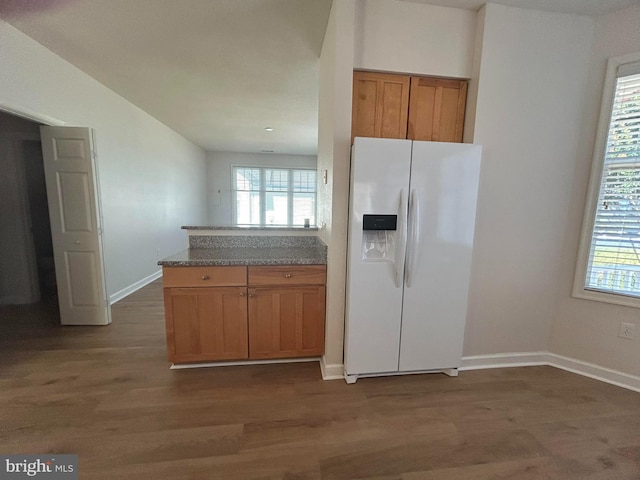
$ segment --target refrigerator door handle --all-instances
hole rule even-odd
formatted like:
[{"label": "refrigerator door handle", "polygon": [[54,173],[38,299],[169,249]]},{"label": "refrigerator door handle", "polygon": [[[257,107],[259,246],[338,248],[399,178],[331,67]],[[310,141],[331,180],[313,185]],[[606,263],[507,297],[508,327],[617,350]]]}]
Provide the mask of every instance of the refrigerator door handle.
[{"label": "refrigerator door handle", "polygon": [[409,220],[411,224],[410,231],[410,238],[407,242],[408,258],[406,273],[406,283],[407,287],[411,287],[413,274],[417,265],[417,248],[419,244],[420,234],[420,203],[417,191],[414,188],[411,192],[410,201],[410,209]]},{"label": "refrigerator door handle", "polygon": [[398,224],[399,235],[398,244],[396,250],[396,255],[394,260],[395,270],[395,284],[396,288],[400,288],[402,285],[402,279],[406,246],[407,213],[405,197],[405,191],[401,189],[400,194],[398,212],[399,226]]}]

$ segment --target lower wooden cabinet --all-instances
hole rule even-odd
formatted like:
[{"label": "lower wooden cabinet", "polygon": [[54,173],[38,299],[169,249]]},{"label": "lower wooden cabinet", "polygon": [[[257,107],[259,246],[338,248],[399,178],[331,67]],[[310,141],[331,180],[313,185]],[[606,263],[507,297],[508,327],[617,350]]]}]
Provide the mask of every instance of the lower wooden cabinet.
[{"label": "lower wooden cabinet", "polygon": [[284,358],[316,356],[324,353],[325,303],[326,265],[295,266],[217,267],[164,267],[163,273],[166,329],[169,360],[174,363],[189,363],[213,361]]},{"label": "lower wooden cabinet", "polygon": [[325,286],[307,286],[305,287],[265,287],[249,289],[249,336],[250,358],[260,359],[315,356],[324,353],[325,293]]},{"label": "lower wooden cabinet", "polygon": [[168,288],[164,290],[167,336],[170,361],[176,363],[215,360],[248,359],[247,330],[247,314],[246,287],[209,287],[207,288]]}]

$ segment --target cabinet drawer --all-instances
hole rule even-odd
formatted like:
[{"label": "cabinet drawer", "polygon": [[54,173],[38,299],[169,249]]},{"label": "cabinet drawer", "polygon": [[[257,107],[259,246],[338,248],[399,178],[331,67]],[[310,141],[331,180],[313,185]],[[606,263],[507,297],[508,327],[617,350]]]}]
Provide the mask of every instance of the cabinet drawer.
[{"label": "cabinet drawer", "polygon": [[324,285],[326,282],[326,265],[291,265],[289,266],[250,266],[248,271],[249,285]]},{"label": "cabinet drawer", "polygon": [[242,286],[246,285],[247,276],[245,266],[209,266],[203,267],[195,266],[191,267],[163,267],[163,287],[193,287],[216,286]]}]

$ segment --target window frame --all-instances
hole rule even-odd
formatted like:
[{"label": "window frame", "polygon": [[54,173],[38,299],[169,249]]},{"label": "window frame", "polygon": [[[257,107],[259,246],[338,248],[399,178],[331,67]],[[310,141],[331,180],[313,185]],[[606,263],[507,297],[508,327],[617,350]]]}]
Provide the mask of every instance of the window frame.
[{"label": "window frame", "polygon": [[604,166],[607,141],[610,126],[616,87],[618,69],[623,65],[640,62],[640,51],[619,57],[613,57],[608,60],[597,129],[589,183],[579,247],[572,291],[572,297],[632,307],[640,308],[640,298],[620,293],[596,291],[585,288],[586,275],[594,226],[595,222]]},{"label": "window frame", "polygon": [[[293,224],[293,219],[294,209],[293,200],[296,193],[313,193],[315,197],[314,200],[314,223],[317,223],[318,174],[317,169],[304,167],[277,166],[273,165],[265,166],[261,166],[238,164],[232,164],[230,173],[231,179],[231,188],[232,220],[234,226],[259,227],[288,228],[297,228],[304,227],[304,224],[297,225]],[[260,224],[239,224],[237,221],[237,194],[235,172],[236,168],[257,169],[260,171],[260,186],[258,191],[260,200]],[[287,214],[288,224],[270,224],[266,223],[266,195],[267,197],[265,170],[287,170]],[[293,189],[293,183],[294,171],[311,171],[316,173],[315,188],[313,192],[295,192]]]}]

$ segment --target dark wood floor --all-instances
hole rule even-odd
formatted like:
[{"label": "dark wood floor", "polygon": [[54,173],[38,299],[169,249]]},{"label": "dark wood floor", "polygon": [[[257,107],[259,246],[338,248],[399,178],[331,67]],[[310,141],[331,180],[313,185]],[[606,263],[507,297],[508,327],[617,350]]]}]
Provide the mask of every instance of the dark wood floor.
[{"label": "dark wood floor", "polygon": [[170,371],[166,360],[160,284],[154,283],[113,306],[113,324],[107,327],[58,327],[54,303],[0,308],[0,453],[79,453],[81,479],[401,479],[560,479],[640,479],[640,394],[548,367],[535,367],[463,372],[455,379],[440,374],[366,379],[349,386],[342,381],[323,382],[316,363],[256,366]]}]

